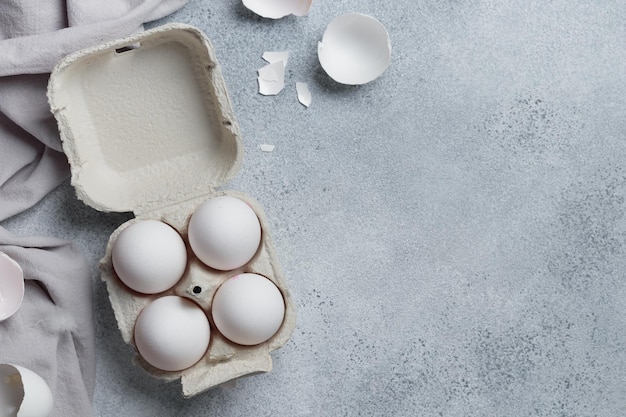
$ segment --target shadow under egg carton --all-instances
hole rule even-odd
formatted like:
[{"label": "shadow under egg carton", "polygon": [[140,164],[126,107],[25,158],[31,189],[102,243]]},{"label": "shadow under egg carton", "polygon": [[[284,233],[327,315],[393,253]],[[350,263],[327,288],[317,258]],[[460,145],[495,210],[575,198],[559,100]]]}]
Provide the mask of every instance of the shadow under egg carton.
[{"label": "shadow under egg carton", "polygon": [[[181,371],[163,371],[149,364],[137,353],[135,362],[155,378],[170,381],[180,378],[184,397],[193,396],[215,386],[246,375],[269,371],[273,368],[270,352],[284,346],[295,329],[296,316],[294,303],[287,289],[285,280],[266,227],[267,223],[262,209],[257,202],[243,194],[235,191],[221,191],[209,196],[183,203],[177,206],[139,216],[122,224],[110,237],[105,255],[100,262],[101,279],[106,283],[110,301],[124,341],[134,347],[134,329],[137,318],[143,309],[155,299],[169,295],[177,295],[191,300],[198,304],[207,315],[211,326],[211,336],[208,349],[202,359],[191,367]],[[134,223],[142,220],[159,220],[175,228],[187,244],[188,264],[183,276],[175,286],[159,294],[143,294],[133,291],[120,281],[112,265],[112,248],[116,239],[123,230]],[[219,271],[205,265],[195,255],[189,245],[187,227],[191,216],[198,205],[210,198],[224,195],[233,196],[247,203],[255,212],[261,225],[261,242],[255,256],[241,268],[229,271]],[[234,343],[222,336],[214,324],[210,314],[213,296],[222,283],[231,277],[246,272],[252,272],[266,277],[279,288],[285,303],[285,317],[278,331],[267,341],[257,345],[245,346]]]}]

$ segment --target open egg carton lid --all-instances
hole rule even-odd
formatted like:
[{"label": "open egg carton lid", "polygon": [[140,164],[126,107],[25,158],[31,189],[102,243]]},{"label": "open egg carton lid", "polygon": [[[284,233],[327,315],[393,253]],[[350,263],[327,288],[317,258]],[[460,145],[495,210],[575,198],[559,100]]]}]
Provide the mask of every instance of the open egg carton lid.
[{"label": "open egg carton lid", "polygon": [[52,72],[48,86],[48,96],[51,109],[58,123],[64,150],[71,166],[72,183],[80,200],[101,211],[131,211],[138,214],[203,195],[232,178],[238,172],[242,158],[242,147],[238,123],[235,118],[215,52],[208,38],[198,28],[178,23],[171,23],[122,39],[82,50],[64,58]]}]

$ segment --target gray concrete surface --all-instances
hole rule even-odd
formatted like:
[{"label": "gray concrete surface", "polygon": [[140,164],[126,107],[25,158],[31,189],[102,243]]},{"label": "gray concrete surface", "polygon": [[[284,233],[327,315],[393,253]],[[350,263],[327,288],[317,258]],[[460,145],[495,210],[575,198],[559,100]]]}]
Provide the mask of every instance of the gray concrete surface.
[{"label": "gray concrete surface", "polygon": [[[590,416],[617,417],[626,415],[626,208],[626,3],[622,1],[463,1],[315,1],[308,17],[268,21],[251,14],[237,1],[193,1],[166,20],[193,24],[206,32],[216,47],[244,138],[245,156],[241,172],[227,187],[245,192],[265,206],[272,235],[298,308],[298,326],[290,342],[274,354],[274,372],[244,379],[233,389],[219,388],[188,400],[182,399],[178,382],[162,384],[129,364],[133,353],[122,341],[96,268],[109,234],[130,215],[99,213],[77,201],[67,182],[34,208],[2,224],[17,233],[54,235],[75,241],[93,265],[98,355],[95,413],[100,416]],[[360,87],[340,86],[328,78],[317,61],[316,44],[330,20],[348,11],[375,15],[388,29],[394,47],[391,66],[380,79]],[[264,65],[260,54],[270,50],[290,50],[286,89],[274,98],[257,95],[256,70]],[[308,82],[314,98],[310,109],[297,104],[295,81]],[[272,154],[259,151],[262,142],[277,146]]]}]

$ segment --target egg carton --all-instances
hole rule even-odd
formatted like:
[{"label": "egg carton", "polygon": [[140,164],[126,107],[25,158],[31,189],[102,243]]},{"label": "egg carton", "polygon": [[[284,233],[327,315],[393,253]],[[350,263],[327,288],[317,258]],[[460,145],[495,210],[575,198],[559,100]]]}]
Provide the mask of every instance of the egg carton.
[{"label": "egg carton", "polygon": [[[134,347],[134,326],[139,314],[146,305],[159,297],[177,295],[194,301],[207,313],[211,327],[211,338],[208,350],[198,363],[182,371],[164,371],[151,366],[138,353],[133,361],[155,378],[170,381],[180,378],[184,397],[190,397],[222,383],[247,375],[270,371],[272,367],[270,352],[285,345],[295,327],[295,309],[269,235],[267,221],[260,205],[244,193],[220,188],[240,170],[243,152],[240,132],[214,50],[208,38],[198,28],[178,23],[172,23],[121,39],[89,48],[67,56],[55,67],[48,85],[49,104],[58,124],[63,146],[71,167],[71,180],[80,200],[100,211],[133,212],[135,217],[121,225],[111,236],[100,264],[101,276],[107,287],[109,297],[123,340]],[[133,223],[148,219],[161,221],[175,228],[187,243],[188,265],[183,277],[174,287],[162,293],[150,295],[135,292],[121,282],[112,266],[111,253],[113,244],[120,233]],[[191,214],[208,198],[228,194],[249,204],[259,218],[262,234],[260,247],[254,257],[242,267],[231,271],[220,271],[207,267],[195,256],[188,243],[188,225]],[[210,316],[212,298],[219,286],[227,279],[242,272],[250,272],[265,276],[279,288],[285,301],[285,316],[280,328],[268,341],[254,346],[233,344],[219,333]]]}]

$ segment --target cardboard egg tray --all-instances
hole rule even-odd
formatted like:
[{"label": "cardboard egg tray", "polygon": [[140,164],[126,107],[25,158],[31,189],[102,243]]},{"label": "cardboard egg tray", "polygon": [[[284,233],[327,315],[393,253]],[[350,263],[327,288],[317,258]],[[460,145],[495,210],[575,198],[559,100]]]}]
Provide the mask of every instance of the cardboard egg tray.
[{"label": "cardboard egg tray", "polygon": [[[248,374],[270,371],[272,366],[270,352],[286,344],[295,326],[295,310],[270,238],[264,213],[258,203],[242,193],[219,188],[238,172],[242,158],[242,147],[239,130],[212,44],[201,31],[191,26],[176,23],[166,25],[119,40],[92,47],[67,56],[55,68],[50,78],[48,92],[50,106],[58,124],[63,145],[71,167],[71,178],[79,199],[100,211],[133,212],[135,217],[122,225],[111,235],[100,268],[123,340],[134,346],[134,324],[141,310],[154,299],[168,295],[178,295],[193,300],[207,313],[211,326],[211,340],[207,352],[199,362],[184,371],[170,372],[154,368],[137,354],[134,361],[153,376],[163,380],[181,379],[183,395],[189,397],[220,384]],[[175,228],[186,241],[189,261],[184,276],[174,287],[162,293],[147,295],[132,291],[119,280],[112,266],[110,249],[119,233],[134,222],[147,219],[160,220]],[[252,260],[236,271],[217,271],[206,266],[192,253],[187,237],[187,222],[197,207],[209,198],[221,195],[231,195],[248,203],[258,215],[262,231],[261,245]],[[212,298],[218,287],[228,278],[242,272],[253,272],[269,278],[281,291],[285,301],[285,319],[276,334],[261,345],[241,346],[226,340],[215,327],[210,316]]]}]

